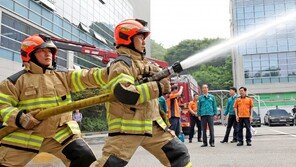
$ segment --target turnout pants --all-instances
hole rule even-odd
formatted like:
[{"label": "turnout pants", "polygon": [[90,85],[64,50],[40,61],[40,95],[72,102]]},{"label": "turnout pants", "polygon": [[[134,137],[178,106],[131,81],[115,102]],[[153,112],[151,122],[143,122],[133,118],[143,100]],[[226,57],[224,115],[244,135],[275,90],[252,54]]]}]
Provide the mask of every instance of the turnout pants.
[{"label": "turnout pants", "polygon": [[[62,161],[66,166],[75,167],[87,167],[96,160],[95,156],[90,148],[80,136],[74,135],[68,142],[62,145],[52,138],[45,138],[40,149],[40,152],[46,152],[51,154],[62,160]],[[0,146],[0,166],[4,166],[11,167],[9,166],[18,167],[23,167],[34,158],[38,154],[35,152],[31,152],[26,150],[22,150],[18,148],[14,148],[9,146]]]},{"label": "turnout pants", "polygon": [[91,167],[122,167],[127,165],[132,156],[135,152],[139,146],[141,146],[156,157],[164,166],[179,167],[191,167],[190,158],[188,151],[186,147],[178,138],[174,137],[168,132],[166,132],[161,128],[157,125],[153,125],[153,136],[151,137],[135,135],[125,135],[109,136],[107,139],[103,149],[102,157],[97,161],[92,164]]},{"label": "turnout pants", "polygon": [[230,132],[232,127],[233,127],[233,141],[237,141],[237,134],[238,126],[237,128],[238,124],[237,126],[236,116],[234,115],[229,115],[228,120],[228,122],[225,135],[223,140],[227,142],[228,142]]}]

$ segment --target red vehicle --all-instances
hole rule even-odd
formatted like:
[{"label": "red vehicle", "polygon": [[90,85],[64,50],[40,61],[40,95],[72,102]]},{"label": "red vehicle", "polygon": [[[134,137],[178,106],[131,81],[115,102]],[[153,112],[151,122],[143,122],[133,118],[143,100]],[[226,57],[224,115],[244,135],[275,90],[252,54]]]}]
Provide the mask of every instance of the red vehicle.
[{"label": "red vehicle", "polygon": [[[115,51],[111,50],[104,50],[96,47],[96,46],[84,43],[77,42],[59,38],[51,37],[47,37],[54,41],[54,42],[59,49],[68,50],[81,53],[84,54],[89,54],[100,57],[101,58],[103,63],[106,64],[110,61],[111,61],[117,58],[118,56],[118,55]],[[168,63],[167,62],[152,58],[147,58],[152,62],[153,62],[157,64],[162,68],[164,68],[168,67]]]},{"label": "red vehicle", "polygon": [[195,79],[190,75],[183,75],[176,77],[172,77],[171,80],[172,84],[180,86],[183,86],[183,92],[179,100],[179,105],[181,108],[181,124],[182,130],[185,135],[189,135],[190,127],[190,115],[188,107],[189,102],[191,101],[194,93],[199,93],[200,91],[200,89]]}]

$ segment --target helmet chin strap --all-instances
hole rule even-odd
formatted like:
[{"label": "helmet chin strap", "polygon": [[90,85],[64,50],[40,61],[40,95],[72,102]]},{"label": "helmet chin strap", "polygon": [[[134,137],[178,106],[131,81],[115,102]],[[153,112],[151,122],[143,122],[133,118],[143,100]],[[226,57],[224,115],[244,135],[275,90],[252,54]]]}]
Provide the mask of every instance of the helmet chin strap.
[{"label": "helmet chin strap", "polygon": [[143,58],[146,54],[146,50],[145,48],[143,52],[141,52],[135,48],[133,40],[132,41],[129,45],[125,46],[127,47],[140,54],[141,54],[141,55]]},{"label": "helmet chin strap", "polygon": [[31,52],[30,58],[31,56],[31,60],[29,61],[31,61],[43,69],[43,73],[44,72],[47,70],[52,70],[56,69],[56,63],[53,59],[52,62],[52,67],[54,68],[49,68],[49,65],[44,65],[39,62],[36,57],[34,51],[32,54]]}]

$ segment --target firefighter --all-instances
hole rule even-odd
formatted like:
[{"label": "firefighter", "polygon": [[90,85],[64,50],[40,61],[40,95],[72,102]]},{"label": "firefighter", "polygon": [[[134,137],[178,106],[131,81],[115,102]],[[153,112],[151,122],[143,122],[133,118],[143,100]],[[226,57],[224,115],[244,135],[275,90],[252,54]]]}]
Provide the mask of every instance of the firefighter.
[{"label": "firefighter", "polygon": [[110,84],[111,89],[117,100],[106,104],[109,135],[103,148],[102,156],[98,161],[93,163],[92,166],[107,167],[119,167],[126,166],[137,148],[141,146],[155,156],[163,165],[167,166],[178,167],[191,166],[189,154],[185,145],[177,138],[173,135],[161,117],[159,111],[158,97],[170,92],[170,84],[167,78],[157,81],[149,82],[141,84],[136,84],[138,80],[146,76],[152,75],[160,70],[154,65],[149,63],[145,57],[145,39],[150,33],[149,29],[145,26],[148,24],[144,20],[134,19],[129,19],[121,22],[116,26],[114,34],[117,51],[121,56],[113,62],[110,66],[108,78],[108,84]]},{"label": "firefighter", "polygon": [[18,130],[6,136],[1,140],[0,155],[0,166],[24,166],[40,152],[45,152],[50,153],[61,159],[66,166],[77,167],[88,166],[97,159],[90,148],[81,137],[81,133],[78,125],[76,121],[72,121],[71,112],[51,117],[40,122],[34,118],[35,113],[42,112],[42,109],[71,103],[71,91],[76,92],[89,88],[100,87],[104,86],[107,80],[107,69],[94,68],[89,70],[79,70],[59,72],[55,70],[56,62],[57,48],[49,38],[38,34],[27,37],[21,44],[21,57],[25,69],[9,77],[0,84],[0,116],[5,126],[19,127]]}]

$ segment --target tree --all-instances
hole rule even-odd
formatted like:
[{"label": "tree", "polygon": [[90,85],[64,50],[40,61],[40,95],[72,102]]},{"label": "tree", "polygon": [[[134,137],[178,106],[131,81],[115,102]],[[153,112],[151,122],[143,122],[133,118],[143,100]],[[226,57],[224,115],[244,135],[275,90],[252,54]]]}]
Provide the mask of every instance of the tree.
[{"label": "tree", "polygon": [[157,43],[155,40],[151,39],[151,52],[152,56],[151,54],[152,57],[160,60],[164,60],[164,56],[165,56],[167,50],[162,46],[162,44]]},{"label": "tree", "polygon": [[221,89],[228,89],[233,85],[232,72],[232,61],[231,56],[228,56],[225,60],[223,65],[218,66],[208,65],[202,64],[193,74],[194,77],[199,84],[200,85],[204,84],[208,84],[210,88],[210,89],[214,90]]},{"label": "tree", "polygon": [[[98,104],[98,105],[91,107],[90,107],[83,109],[80,110],[83,116],[81,128],[82,131],[105,131],[107,130],[106,111],[104,104]],[[74,101],[78,100],[83,99],[97,95],[101,92],[96,88],[97,89],[88,89],[84,91],[80,92],[72,93],[72,100]]]},{"label": "tree", "polygon": [[179,44],[168,49],[165,56],[165,61],[166,61],[170,64],[172,64],[177,61],[181,61],[194,54],[202,50],[211,46],[220,41],[222,40],[218,38],[214,39],[210,39],[206,38],[202,40],[189,39],[191,40],[184,40],[179,43]]},{"label": "tree", "polygon": [[[204,64],[188,69],[186,72],[193,75],[193,76],[197,81],[199,85],[207,83],[211,89],[228,89],[233,84],[232,77],[232,62],[231,58],[228,53],[221,56],[211,60],[211,61],[203,63]],[[210,47],[223,40],[219,38],[213,39],[206,38],[201,40],[193,40],[195,39],[181,41],[179,44],[168,49],[164,59],[171,64],[177,61],[181,61],[192,55],[205,49]]]}]

